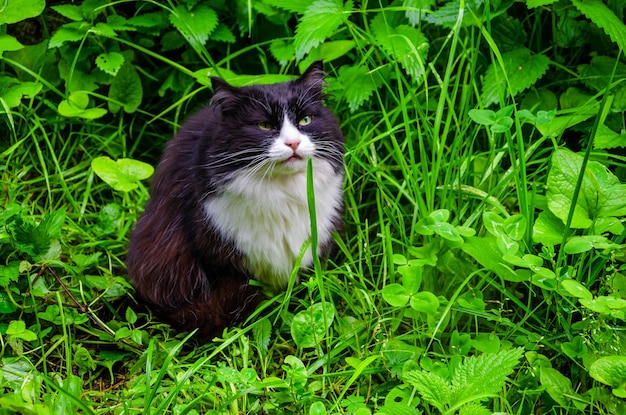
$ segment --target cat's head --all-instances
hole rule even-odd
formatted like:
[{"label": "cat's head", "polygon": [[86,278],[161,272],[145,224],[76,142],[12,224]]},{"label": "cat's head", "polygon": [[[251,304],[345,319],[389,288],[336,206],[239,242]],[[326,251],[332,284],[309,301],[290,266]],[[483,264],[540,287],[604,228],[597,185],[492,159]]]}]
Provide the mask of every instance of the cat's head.
[{"label": "cat's head", "polygon": [[324,74],[321,61],[314,63],[297,79],[283,83],[234,87],[219,78],[212,78],[214,96],[210,105],[214,107],[218,118],[214,136],[207,142],[205,166],[210,170],[212,176],[227,179],[243,169],[269,177],[305,171],[309,158],[323,160],[331,164],[337,174],[342,170],[343,136],[336,119],[329,109],[323,105]]}]

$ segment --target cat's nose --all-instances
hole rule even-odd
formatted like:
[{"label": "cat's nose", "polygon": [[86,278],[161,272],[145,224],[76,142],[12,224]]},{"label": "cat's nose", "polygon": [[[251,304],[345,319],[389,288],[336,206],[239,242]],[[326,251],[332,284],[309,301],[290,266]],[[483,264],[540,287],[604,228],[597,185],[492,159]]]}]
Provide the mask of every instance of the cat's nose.
[{"label": "cat's nose", "polygon": [[301,141],[297,139],[293,139],[295,140],[291,140],[285,141],[285,145],[289,147],[295,152],[297,149]]}]

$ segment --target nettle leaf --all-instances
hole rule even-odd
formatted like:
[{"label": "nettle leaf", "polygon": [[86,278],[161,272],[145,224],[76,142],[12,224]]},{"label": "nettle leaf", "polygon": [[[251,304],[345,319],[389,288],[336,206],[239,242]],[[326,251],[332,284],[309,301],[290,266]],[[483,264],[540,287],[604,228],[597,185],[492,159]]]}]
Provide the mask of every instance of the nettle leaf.
[{"label": "nettle leaf", "polygon": [[435,3],[435,0],[404,0],[402,6],[406,8],[405,15],[409,21],[412,26],[417,26],[427,13],[426,12],[430,11]]},{"label": "nettle leaf", "polygon": [[371,27],[378,43],[389,57],[394,61],[398,61],[406,72],[416,81],[423,76],[429,48],[429,44],[427,39],[419,30],[408,25],[400,25],[392,28],[386,20],[384,13],[380,13],[372,20]]},{"label": "nettle leaf", "polygon": [[115,76],[124,63],[125,60],[123,54],[116,52],[112,52],[108,53],[103,53],[97,56],[95,62],[98,67],[103,71],[111,75]]},{"label": "nettle leaf", "polygon": [[84,22],[72,22],[74,23],[69,23],[62,26],[53,34],[48,43],[48,49],[57,48],[61,46],[67,42],[76,42],[82,40],[87,34],[87,33],[91,27],[88,23]]},{"label": "nettle leaf", "polygon": [[513,348],[515,349],[503,350],[493,353],[488,353],[477,356],[472,356],[464,359],[462,364],[454,371],[452,378],[452,384],[453,390],[451,399],[452,403],[456,403],[478,397],[482,398],[489,395],[494,395],[498,392],[505,386],[506,378],[512,373],[515,366],[519,363],[524,351],[522,348]]},{"label": "nettle leaf", "polygon": [[593,144],[595,149],[612,149],[620,147],[626,147],[626,132],[618,133],[612,130],[608,127],[603,124],[598,127],[595,135]]},{"label": "nettle leaf", "polygon": [[253,327],[253,336],[254,340],[257,344],[262,354],[265,354],[268,350],[270,342],[271,336],[271,331],[272,327],[270,321],[267,319],[260,319]]},{"label": "nettle leaf", "polygon": [[353,5],[351,0],[348,1],[344,4],[342,0],[317,0],[309,5],[306,9],[297,27],[294,42],[296,59],[300,60],[312,49],[320,45],[324,40],[332,35],[335,31],[348,17]]},{"label": "nettle leaf", "polygon": [[117,113],[122,105],[126,113],[134,113],[142,102],[143,94],[143,90],[141,80],[134,66],[130,63],[126,63],[120,68],[112,82],[109,91],[109,99],[108,106],[112,113]]},{"label": "nettle leaf", "polygon": [[323,303],[315,303],[306,310],[299,312],[294,318],[291,325],[291,333],[294,341],[299,348],[309,348],[316,347],[324,336],[326,332],[331,325],[334,319],[336,313],[335,308],[331,303],[325,302]]},{"label": "nettle leaf", "polygon": [[30,18],[38,16],[42,13],[45,7],[45,0],[3,0],[0,10],[0,25],[7,24],[12,24]]},{"label": "nettle leaf", "polygon": [[583,14],[599,27],[610,37],[612,41],[616,43],[623,53],[626,52],[626,26],[623,21],[619,18],[600,0],[585,0],[584,2],[579,0],[572,0],[573,5]]},{"label": "nettle leaf", "polygon": [[264,2],[272,6],[286,10],[290,12],[295,13],[303,14],[311,3],[311,0],[265,0]]},{"label": "nettle leaf", "polygon": [[82,7],[77,5],[68,4],[59,5],[51,6],[52,9],[63,16],[71,20],[78,21],[84,20],[83,19]]},{"label": "nettle leaf", "polygon": [[93,158],[91,165],[96,175],[116,190],[127,192],[138,187],[137,182],[148,178],[154,173],[154,168],[149,164],[133,159],[121,158],[115,161],[106,156]]},{"label": "nettle leaf", "polygon": [[339,68],[339,76],[337,80],[341,87],[340,88],[345,94],[349,107],[352,112],[356,111],[360,106],[367,102],[377,88],[376,82],[365,66],[357,65],[353,66],[343,65]]},{"label": "nettle leaf", "polygon": [[281,66],[286,66],[290,61],[294,59],[295,55],[295,47],[292,42],[288,42],[282,39],[274,39],[270,44],[270,52],[274,58],[278,61]]},{"label": "nettle leaf", "polygon": [[441,413],[445,412],[444,408],[451,403],[452,392],[452,388],[448,381],[439,375],[433,372],[429,372],[422,370],[413,370],[405,372],[402,376],[403,380],[415,387],[418,392],[421,396],[423,400],[436,407]]},{"label": "nettle leaf", "polygon": [[181,33],[194,49],[198,49],[205,45],[210,35],[216,28],[218,24],[218,15],[213,9],[207,6],[201,5],[193,9],[193,11],[189,11],[182,5],[178,5],[170,15],[170,21],[175,28]]},{"label": "nettle leaf", "polygon": [[541,54],[537,54],[531,55],[531,51],[526,48],[519,48],[502,54],[502,67],[498,61],[492,63],[488,68],[483,78],[482,87],[482,97],[483,105],[486,106],[499,102],[503,84],[507,79],[510,90],[510,93],[514,96],[532,86],[545,74],[549,67],[550,61],[547,57]]},{"label": "nettle leaf", "polygon": [[552,156],[552,165],[549,172],[547,182],[548,188],[547,192],[548,206],[551,212],[565,223],[570,211],[575,188],[579,174],[584,174],[581,188],[574,209],[571,227],[584,229],[589,228],[597,217],[616,217],[626,215],[626,184],[621,184],[616,176],[600,163],[593,161],[588,162],[585,171],[581,172],[583,161],[583,157],[565,149],[557,149]]}]

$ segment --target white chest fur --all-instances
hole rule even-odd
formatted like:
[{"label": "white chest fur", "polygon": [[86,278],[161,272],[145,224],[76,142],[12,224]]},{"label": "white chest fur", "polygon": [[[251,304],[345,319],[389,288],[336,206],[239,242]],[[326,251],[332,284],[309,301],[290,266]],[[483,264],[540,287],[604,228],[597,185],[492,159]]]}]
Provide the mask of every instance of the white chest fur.
[{"label": "white chest fur", "polygon": [[[234,242],[242,253],[247,266],[254,276],[261,281],[278,288],[286,286],[304,244],[310,239],[311,229],[307,198],[307,185],[306,170],[299,170],[289,174],[283,174],[270,177],[258,174],[239,174],[228,185],[224,192],[206,202],[204,206],[205,212],[222,233]],[[321,246],[330,241],[334,223],[342,198],[342,175],[335,173],[329,162],[313,158],[313,168],[318,240],[318,245]],[[313,263],[310,247],[302,259],[301,266],[309,266]]]}]

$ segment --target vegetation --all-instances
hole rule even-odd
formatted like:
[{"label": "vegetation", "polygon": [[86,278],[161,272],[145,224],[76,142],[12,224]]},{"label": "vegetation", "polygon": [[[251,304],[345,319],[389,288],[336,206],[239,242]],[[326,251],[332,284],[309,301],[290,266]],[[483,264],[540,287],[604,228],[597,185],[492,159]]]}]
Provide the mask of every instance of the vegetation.
[{"label": "vegetation", "polygon": [[[0,414],[225,414],[253,413],[334,414],[626,414],[626,278],[624,221],[626,217],[626,27],[622,0],[399,0],[391,2],[346,0],[255,0],[83,1],[6,0],[0,3],[0,336]],[[211,94],[209,76],[219,76],[236,85],[287,80],[321,57],[328,73],[328,105],[337,113],[347,138],[345,231],[338,235],[339,253],[322,269],[317,266],[311,278],[267,300],[244,326],[229,329],[211,344],[196,344],[189,334],[175,332],[137,304],[125,275],[124,256],[129,234],[148,197],[149,176],[163,146],[189,114],[207,102]]]}]

